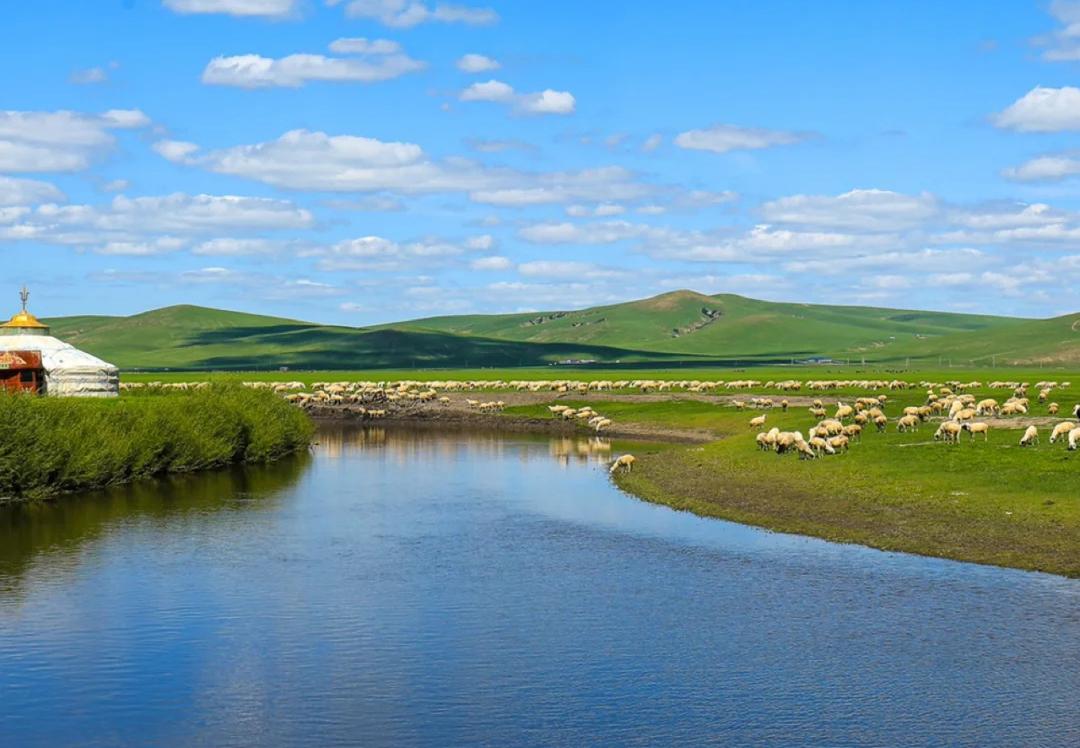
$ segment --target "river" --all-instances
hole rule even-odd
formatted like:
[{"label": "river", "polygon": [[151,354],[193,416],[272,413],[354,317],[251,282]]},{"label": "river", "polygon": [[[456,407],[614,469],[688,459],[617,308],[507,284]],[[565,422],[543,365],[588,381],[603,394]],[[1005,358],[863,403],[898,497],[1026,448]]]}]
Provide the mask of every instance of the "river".
[{"label": "river", "polygon": [[603,466],[612,447],[598,440],[331,427],[321,429],[313,454],[280,463],[149,482],[45,504],[0,507],[0,746],[481,745],[593,746],[598,745],[1059,746],[1080,744],[1080,582],[1052,576],[876,551],[704,519],[637,501],[611,486]]}]

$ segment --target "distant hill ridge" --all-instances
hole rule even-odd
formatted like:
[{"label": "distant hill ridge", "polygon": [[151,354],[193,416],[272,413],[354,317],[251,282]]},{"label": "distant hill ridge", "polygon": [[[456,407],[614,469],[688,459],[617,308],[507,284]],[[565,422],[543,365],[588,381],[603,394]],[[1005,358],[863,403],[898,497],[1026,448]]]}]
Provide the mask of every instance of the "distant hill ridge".
[{"label": "distant hill ridge", "polygon": [[217,369],[270,369],[284,366],[303,369],[523,366],[570,360],[703,364],[717,361],[778,362],[829,358],[873,362],[936,360],[942,356],[964,364],[1080,364],[1080,313],[1040,321],[984,315],[864,307],[768,302],[731,294],[706,295],[681,289],[642,300],[582,309],[510,314],[442,316],[362,328],[330,325],[187,305],[172,306],[126,317],[78,316],[49,319],[55,335],[125,368]]}]

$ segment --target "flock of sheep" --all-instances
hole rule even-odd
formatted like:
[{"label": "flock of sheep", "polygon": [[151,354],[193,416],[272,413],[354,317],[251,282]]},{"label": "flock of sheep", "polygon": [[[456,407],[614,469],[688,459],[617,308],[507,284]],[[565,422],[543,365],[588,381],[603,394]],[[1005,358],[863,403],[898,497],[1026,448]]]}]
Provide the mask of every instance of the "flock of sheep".
[{"label": "flock of sheep", "polygon": [[[770,408],[787,411],[791,405],[786,397],[777,402],[767,395],[729,401],[734,408],[765,411],[749,420],[750,427],[763,429],[755,435],[758,448],[779,454],[796,453],[804,460],[843,453],[860,440],[866,428],[884,432],[892,422],[899,432],[917,432],[931,419],[941,419],[932,438],[955,445],[966,431],[973,441],[978,435],[988,441],[991,424],[979,419],[1029,415],[1033,406],[1029,391],[1048,416],[1058,415],[1061,406],[1051,398],[1056,389],[1070,387],[1070,382],[1043,381],[1033,385],[1017,381],[915,382],[896,379],[737,380],[580,379],[508,380],[426,380],[317,382],[309,386],[302,382],[244,382],[244,386],[274,391],[305,410],[334,405],[365,419],[385,418],[388,409],[416,403],[449,406],[453,403],[445,393],[508,391],[565,395],[616,392],[644,394],[678,392],[706,395],[737,391],[768,390],[791,396],[804,391],[816,393],[843,390],[885,393],[923,388],[927,394],[924,404],[905,407],[893,421],[884,413],[889,394],[856,397],[850,404],[839,402],[831,416],[820,399],[815,399],[808,411],[817,420],[805,436],[799,431],[764,430]],[[613,422],[590,407],[574,408],[564,405],[550,405],[552,417],[586,425],[597,434],[611,428]],[[1049,443],[1065,440],[1070,450],[1080,449],[1080,404],[1073,408],[1073,421],[1060,421],[1050,430]],[[208,386],[207,382],[147,383],[122,383],[123,390],[146,388],[186,390]],[[502,400],[464,399],[464,405],[481,413],[498,413],[506,406]],[[1010,393],[1003,403],[994,398],[978,399],[967,391],[986,388]],[[1037,426],[1029,425],[1018,442],[1022,446],[1036,445],[1041,437]],[[611,472],[632,470],[636,458],[624,454],[611,463]]]},{"label": "flock of sheep", "polygon": [[[942,419],[933,436],[934,441],[957,444],[965,430],[974,440],[979,434],[988,442],[990,424],[975,418],[1027,415],[1032,404],[1028,396],[1029,385],[1022,383],[1000,383],[1012,389],[1012,395],[1002,404],[992,397],[979,400],[973,395],[956,391],[964,388],[961,383],[928,388],[925,405],[905,407],[896,422],[897,432],[917,432],[925,421],[936,416]],[[834,415],[828,419],[822,400],[815,400],[809,410],[811,415],[821,420],[810,428],[806,438],[800,431],[782,431],[778,428],[758,432],[755,438],[759,449],[778,453],[797,453],[802,460],[846,452],[853,442],[860,441],[864,428],[872,424],[879,432],[885,431],[890,421],[883,411],[889,396],[883,394],[873,397],[858,397],[851,406],[839,401]],[[1050,444],[1064,438],[1070,451],[1080,449],[1080,403],[1073,408],[1073,421],[1061,421],[1051,429]],[[1047,403],[1057,383],[1043,382],[1038,385],[1038,402],[1045,405],[1048,416],[1058,415],[1061,407],[1055,402]],[[1038,426],[1029,425],[1020,437],[1019,446],[1032,446],[1039,442]],[[760,408],[770,408],[775,405],[770,398],[752,398],[749,405]],[[764,413],[749,420],[749,427],[759,428],[765,425],[768,416]],[[787,412],[789,401],[783,400],[779,406]],[[735,401],[733,405],[741,410],[747,403]]]}]

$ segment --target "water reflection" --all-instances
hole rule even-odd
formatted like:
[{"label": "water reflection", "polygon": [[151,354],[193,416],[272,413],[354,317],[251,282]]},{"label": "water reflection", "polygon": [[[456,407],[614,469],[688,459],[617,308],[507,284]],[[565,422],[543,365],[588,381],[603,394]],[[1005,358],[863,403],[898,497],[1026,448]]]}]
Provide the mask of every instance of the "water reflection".
[{"label": "water reflection", "polygon": [[64,496],[48,501],[0,505],[0,595],[17,591],[30,567],[37,563],[46,564],[52,573],[67,569],[87,543],[96,541],[113,530],[127,527],[136,522],[148,522],[160,528],[187,515],[273,510],[283,491],[294,485],[310,462],[310,456],[305,453],[269,465],[239,466],[192,475],[173,475],[112,487],[96,492]]},{"label": "water reflection", "polygon": [[18,593],[0,593],[0,746],[229,745],[946,745],[1075,745],[1080,743],[1080,585],[1073,580],[874,551],[756,530],[633,501],[612,487],[601,464],[612,444],[574,438],[330,426],[308,461],[126,488],[45,506],[8,508],[0,525],[1,575]]},{"label": "water reflection", "polygon": [[446,458],[465,450],[473,456],[499,457],[512,452],[516,459],[533,460],[538,458],[537,453],[518,449],[515,443],[547,443],[547,454],[561,466],[568,467],[572,462],[582,465],[604,465],[611,459],[612,441],[605,437],[583,435],[559,436],[516,434],[509,441],[505,433],[481,430],[469,431],[466,439],[448,439],[446,433],[433,429],[417,429],[373,426],[359,427],[343,424],[327,424],[320,429],[317,450],[320,456],[327,459],[342,459],[356,450],[378,448],[401,465],[422,455]]}]

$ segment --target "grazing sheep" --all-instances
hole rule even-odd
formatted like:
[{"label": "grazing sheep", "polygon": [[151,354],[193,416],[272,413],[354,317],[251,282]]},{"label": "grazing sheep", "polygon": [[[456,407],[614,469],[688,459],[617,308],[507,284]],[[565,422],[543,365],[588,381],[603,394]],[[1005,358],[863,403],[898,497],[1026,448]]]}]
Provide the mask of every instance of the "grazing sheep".
[{"label": "grazing sheep", "polygon": [[1051,444],[1055,443],[1059,438],[1068,434],[1072,429],[1076,428],[1076,423],[1068,421],[1064,421],[1057,424],[1053,429],[1049,440]]},{"label": "grazing sheep", "polygon": [[808,443],[811,448],[816,451],[819,455],[823,452],[830,454],[835,454],[835,450],[829,442],[823,438],[814,436],[810,439]]},{"label": "grazing sheep", "polygon": [[934,440],[954,443],[958,442],[962,428],[960,424],[954,421],[943,421],[933,436]]},{"label": "grazing sheep", "polygon": [[874,423],[876,427],[879,432],[885,432],[888,422],[887,417],[883,415],[879,415],[874,418]]},{"label": "grazing sheep", "polygon": [[787,399],[783,399],[781,402],[781,407],[782,411],[786,413],[788,409],[789,405],[789,403]]},{"label": "grazing sheep", "polygon": [[971,434],[971,439],[974,440],[976,434],[981,433],[984,437],[984,441],[988,441],[989,425],[984,422],[968,422],[963,424],[963,428]]},{"label": "grazing sheep", "polygon": [[761,415],[753,418],[749,421],[749,426],[752,428],[756,428],[760,427],[764,425],[766,421],[766,414]]},{"label": "grazing sheep", "polygon": [[842,403],[838,403],[838,407],[835,416],[836,419],[841,420],[853,416],[855,410],[851,407]]},{"label": "grazing sheep", "polygon": [[760,432],[756,438],[758,446],[764,451],[770,451],[776,448],[777,440],[780,434],[779,428],[774,427],[767,432]]},{"label": "grazing sheep", "polygon": [[1080,404],[1078,404],[1074,407],[1073,414],[1073,418],[1080,419]]},{"label": "grazing sheep", "polygon": [[831,438],[828,441],[829,446],[836,452],[846,452],[849,448],[850,443],[848,437],[844,435],[839,435]]},{"label": "grazing sheep", "polygon": [[1075,451],[1080,445],[1080,428],[1075,428],[1068,433],[1068,449],[1071,451]]},{"label": "grazing sheep", "polygon": [[838,419],[828,419],[820,422],[818,425],[818,430],[824,430],[825,434],[831,436],[840,434],[843,430],[843,424]]},{"label": "grazing sheep", "polygon": [[1038,444],[1039,439],[1038,434],[1038,430],[1036,426],[1032,425],[1027,428],[1020,440],[1019,445],[1022,447]]},{"label": "grazing sheep", "polygon": [[909,414],[901,417],[897,422],[897,432],[917,431],[921,422],[920,421],[917,415]]},{"label": "grazing sheep", "polygon": [[636,461],[636,458],[630,454],[626,454],[619,457],[613,462],[609,471],[610,474],[614,474],[620,468],[625,472],[631,472],[633,465]]},{"label": "grazing sheep", "polygon": [[1048,405],[1048,415],[1057,415],[1060,407],[1058,403],[1053,402]]},{"label": "grazing sheep", "polygon": [[846,436],[850,439],[857,441],[861,441],[862,426],[856,422],[845,427],[843,433]]}]

